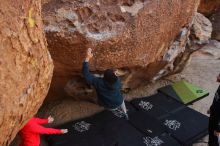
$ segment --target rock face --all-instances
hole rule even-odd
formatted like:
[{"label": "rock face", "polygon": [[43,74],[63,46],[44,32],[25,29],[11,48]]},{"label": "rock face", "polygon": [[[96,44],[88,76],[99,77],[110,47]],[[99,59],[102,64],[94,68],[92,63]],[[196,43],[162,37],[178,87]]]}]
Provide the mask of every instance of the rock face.
[{"label": "rock face", "polygon": [[212,24],[208,18],[207,18],[203,15],[199,13],[196,13],[191,30],[191,37],[194,37],[192,38],[191,39],[192,43],[197,44],[206,44],[208,43],[210,38],[211,38],[212,30],[213,30],[212,28]]},{"label": "rock face", "polygon": [[213,25],[212,39],[215,39],[220,41],[220,8],[216,13],[211,16],[210,19]]},{"label": "rock face", "polygon": [[198,0],[187,0],[181,1],[163,0],[159,1],[139,0],[135,1],[129,0],[94,0],[90,1],[80,0],[75,1],[69,0],[53,0],[45,2],[43,6],[44,21],[46,34],[50,51],[54,60],[55,70],[51,88],[50,87],[49,97],[61,97],[65,95],[63,89],[67,82],[71,79],[76,91],[86,87],[85,84],[77,86],[75,82],[82,82],[81,75],[81,65],[84,59],[87,47],[93,48],[94,53],[94,57],[91,63],[91,70],[98,73],[108,68],[115,68],[120,69],[125,76],[121,78],[127,83],[127,88],[132,88],[138,85],[144,80],[152,80],[155,75],[160,69],[166,65],[167,61],[163,61],[163,57],[171,44],[180,33],[182,28],[188,28],[197,9],[199,2]]},{"label": "rock face", "polygon": [[219,7],[220,9],[220,1],[218,0],[200,0],[200,4],[198,9],[198,13],[199,12],[207,16],[209,16],[215,12]]},{"label": "rock face", "polygon": [[204,45],[208,43],[212,33],[212,23],[203,15],[199,13],[196,13],[194,18],[192,22],[192,25],[190,31],[186,28],[182,29],[180,34],[171,45],[166,53],[163,57],[163,61],[165,61],[169,63],[159,71],[153,79],[157,79],[161,77],[174,74],[182,71],[187,63],[189,59],[191,54],[195,51],[199,49]]},{"label": "rock face", "polygon": [[17,1],[11,0],[1,1],[0,6],[0,132],[1,130],[0,145],[3,146],[9,145],[11,141],[27,121],[37,112],[47,93],[51,81],[53,66],[48,50],[46,49],[46,45],[41,16],[41,5],[40,1],[34,0]]}]

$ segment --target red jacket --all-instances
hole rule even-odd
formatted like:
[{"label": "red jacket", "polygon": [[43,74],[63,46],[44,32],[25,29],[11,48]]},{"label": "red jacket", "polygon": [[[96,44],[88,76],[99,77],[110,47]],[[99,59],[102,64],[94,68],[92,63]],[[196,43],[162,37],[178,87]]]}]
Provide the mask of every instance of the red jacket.
[{"label": "red jacket", "polygon": [[22,142],[21,142],[20,146],[39,146],[40,144],[40,134],[60,134],[62,133],[60,129],[46,128],[40,125],[43,124],[48,124],[48,119],[41,119],[33,117],[33,118],[29,120],[29,122],[22,128],[20,133],[22,138]]}]

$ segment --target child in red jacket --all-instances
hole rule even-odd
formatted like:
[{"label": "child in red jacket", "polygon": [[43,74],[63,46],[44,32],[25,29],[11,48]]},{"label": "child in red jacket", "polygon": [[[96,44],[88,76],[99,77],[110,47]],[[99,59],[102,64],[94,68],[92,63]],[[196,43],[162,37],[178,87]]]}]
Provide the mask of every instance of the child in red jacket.
[{"label": "child in red jacket", "polygon": [[40,134],[63,134],[68,132],[68,129],[62,129],[46,128],[41,125],[44,124],[52,123],[54,120],[55,119],[50,116],[46,119],[42,119],[34,117],[28,121],[28,123],[22,128],[20,132],[22,140],[20,146],[40,146]]}]

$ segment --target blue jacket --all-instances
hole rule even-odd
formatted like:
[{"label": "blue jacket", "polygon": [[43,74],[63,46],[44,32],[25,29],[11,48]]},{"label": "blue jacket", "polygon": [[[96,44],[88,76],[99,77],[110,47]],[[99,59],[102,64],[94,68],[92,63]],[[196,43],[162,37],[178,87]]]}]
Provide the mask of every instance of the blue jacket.
[{"label": "blue jacket", "polygon": [[89,72],[89,66],[88,62],[85,62],[83,63],[82,72],[88,84],[92,85],[95,87],[97,94],[98,98],[101,103],[106,108],[112,109],[117,107],[121,105],[123,101],[123,99],[122,95],[120,91],[121,87],[121,84],[119,79],[112,85],[108,84],[104,79],[100,77],[96,77]]}]

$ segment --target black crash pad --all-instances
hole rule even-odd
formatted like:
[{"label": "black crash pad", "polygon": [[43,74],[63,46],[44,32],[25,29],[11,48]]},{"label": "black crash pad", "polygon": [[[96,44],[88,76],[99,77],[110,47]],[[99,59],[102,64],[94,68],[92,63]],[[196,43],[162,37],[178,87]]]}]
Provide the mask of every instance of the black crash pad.
[{"label": "black crash pad", "polygon": [[150,136],[154,136],[153,137],[160,135],[166,131],[166,129],[164,125],[162,125],[160,121],[155,118],[152,117],[148,115],[144,112],[140,111],[136,112],[133,112],[135,113],[131,114],[129,118],[130,118],[129,122],[136,128],[140,131],[141,131],[146,134]]},{"label": "black crash pad", "polygon": [[136,111],[136,110],[130,102],[125,101],[125,103],[127,110],[128,114],[130,114]]},{"label": "black crash pad", "polygon": [[[125,115],[121,108],[117,108],[116,110],[110,110],[112,111],[108,110],[111,112],[117,117],[121,118],[125,118]],[[131,103],[127,102],[125,102],[126,107],[128,115],[136,111],[136,110]]]},{"label": "black crash pad", "polygon": [[67,123],[57,127],[58,128],[65,128],[69,129],[69,133],[62,135],[49,135],[47,139],[49,144],[55,146],[132,146],[136,145],[141,146],[147,146],[143,143],[143,139],[144,135],[133,127],[125,120],[116,116],[109,111],[104,111],[88,118],[86,118],[79,120]]},{"label": "black crash pad", "polygon": [[171,112],[173,112],[181,108],[183,108],[184,105],[171,98],[166,96],[166,95],[159,93],[156,94],[148,97],[139,98],[131,101],[132,104],[139,110],[143,111],[152,116],[158,119],[160,119]]},{"label": "black crash pad", "polygon": [[67,123],[63,125],[57,127],[57,128],[68,129],[68,133],[67,134],[55,135],[48,135],[47,138],[49,145],[58,146],[81,146],[98,145],[105,146],[105,142],[102,135],[100,134],[99,134],[97,126],[91,123],[92,122],[88,119],[84,119],[76,121]]},{"label": "black crash pad", "polygon": [[146,145],[147,146],[181,146],[175,139],[168,135],[168,134],[165,133],[159,136],[152,137],[148,136],[146,136],[143,138],[144,142]]},{"label": "black crash pad", "polygon": [[166,126],[166,128],[168,133],[169,133],[175,138],[182,144],[184,145],[188,145],[192,143],[206,135],[208,131],[208,117],[190,108],[186,107],[185,108],[175,112],[171,114],[167,117],[160,121]]},{"label": "black crash pad", "polygon": [[113,146],[146,146],[146,144],[144,142],[144,135],[135,128],[130,125],[130,124],[127,123],[122,125],[119,127],[118,125],[118,129],[116,133],[114,133],[116,136],[115,141],[116,139],[116,144]]},{"label": "black crash pad", "polygon": [[108,111],[107,110],[104,114],[100,115],[95,115],[93,121],[95,123],[97,123],[98,130],[100,135],[102,135],[104,140],[106,143],[106,145],[123,146],[134,146],[136,145],[145,146],[142,139],[143,138],[143,134],[130,125],[127,120],[124,120],[124,118],[121,118],[110,114],[113,114]]}]

